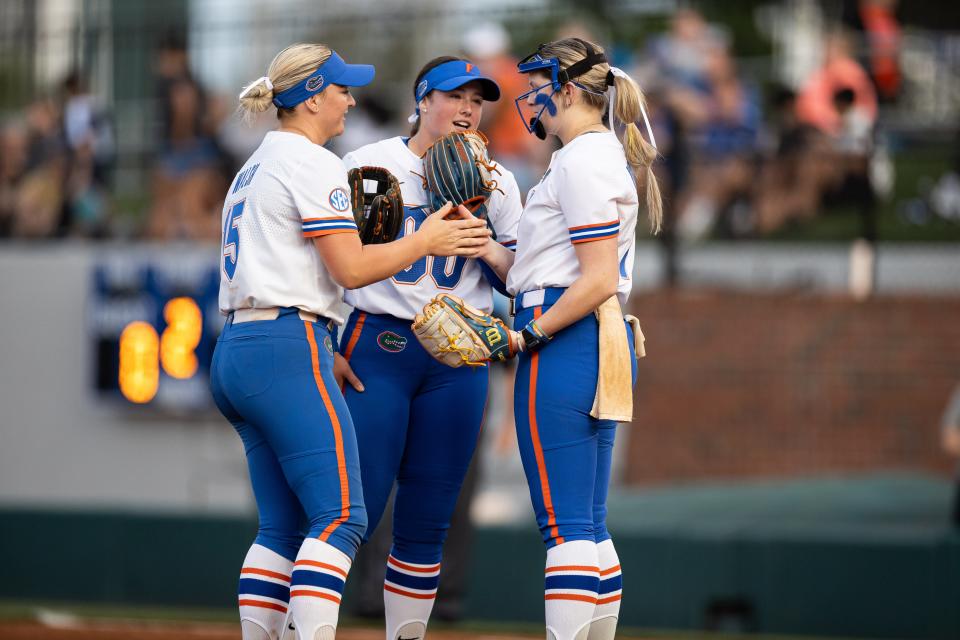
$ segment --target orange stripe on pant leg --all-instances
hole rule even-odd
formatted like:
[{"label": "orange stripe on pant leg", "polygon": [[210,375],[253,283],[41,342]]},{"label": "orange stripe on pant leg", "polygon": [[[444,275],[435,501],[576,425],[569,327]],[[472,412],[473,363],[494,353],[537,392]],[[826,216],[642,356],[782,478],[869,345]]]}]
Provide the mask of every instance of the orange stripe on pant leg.
[{"label": "orange stripe on pant leg", "polygon": [[[549,484],[542,447],[540,442],[536,414],[536,391],[539,357],[538,353],[534,352],[531,356],[530,382],[528,410],[531,437],[540,479],[541,488],[544,501],[544,505],[548,515],[548,525],[551,537],[556,538],[557,544],[561,544],[565,541],[559,534]],[[534,307],[534,319],[538,319],[541,315],[541,307]]]},{"label": "orange stripe on pant leg", "polygon": [[357,343],[364,325],[367,314],[364,312],[359,312],[357,321],[352,331],[343,355],[345,359],[349,361],[356,344]]},{"label": "orange stripe on pant leg", "polygon": [[341,504],[341,515],[327,526],[318,538],[325,542],[333,531],[349,518],[349,484],[346,470],[345,457],[340,422],[324,384],[319,366],[319,356],[317,344],[313,334],[313,329],[310,322],[304,321],[307,338],[311,353],[312,368],[316,384],[331,421],[334,433],[337,464],[340,482]]},{"label": "orange stripe on pant leg", "polygon": [[[361,333],[367,314],[364,312],[358,312],[358,317],[343,354],[344,359],[349,362],[353,351]],[[346,377],[340,384],[341,393],[345,390],[347,382]]]}]

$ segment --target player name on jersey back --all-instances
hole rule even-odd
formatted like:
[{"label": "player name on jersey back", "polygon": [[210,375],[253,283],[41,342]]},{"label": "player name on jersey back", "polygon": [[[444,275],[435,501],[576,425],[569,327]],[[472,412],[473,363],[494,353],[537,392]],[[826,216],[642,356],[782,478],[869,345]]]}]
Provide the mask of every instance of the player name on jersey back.
[{"label": "player name on jersey back", "polygon": [[343,323],[346,309],[342,302],[343,289],[333,280],[314,245],[314,238],[337,233],[356,233],[357,228],[352,215],[345,166],[337,156],[303,136],[289,132],[271,131],[238,173],[228,191],[222,215],[222,240],[219,306],[223,313],[245,308],[296,307]]}]

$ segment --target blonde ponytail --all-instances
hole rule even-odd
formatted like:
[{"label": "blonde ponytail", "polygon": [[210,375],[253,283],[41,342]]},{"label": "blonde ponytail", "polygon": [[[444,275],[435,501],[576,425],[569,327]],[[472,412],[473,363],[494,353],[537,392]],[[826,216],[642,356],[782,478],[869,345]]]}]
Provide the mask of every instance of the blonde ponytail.
[{"label": "blonde ponytail", "polygon": [[264,76],[246,86],[239,96],[239,100],[240,104],[239,109],[245,122],[250,122],[256,114],[263,112],[270,108],[273,104],[274,90],[273,84],[269,76]]},{"label": "blonde ponytail", "polygon": [[[576,84],[586,90],[581,94],[584,102],[602,112],[611,107],[610,129],[616,131],[616,121],[625,125],[624,152],[636,179],[638,192],[644,186],[651,231],[655,234],[661,230],[663,212],[661,193],[652,166],[657,156],[653,135],[645,110],[645,97],[636,82],[620,69],[611,67],[605,62],[594,66],[576,77]],[[596,52],[604,53],[599,45],[575,38],[568,38],[541,45],[538,51],[546,58],[556,57],[561,63],[562,68],[568,69],[588,55],[586,43]],[[645,122],[650,140],[645,139],[635,123],[642,118]],[[613,75],[613,90],[616,95],[613,105],[609,103],[610,96],[608,80]]]},{"label": "blonde ponytail", "polygon": [[[276,55],[270,65],[266,76],[262,77],[246,86],[239,96],[240,104],[238,108],[244,120],[249,121],[257,114],[265,111],[272,106],[274,96],[294,86],[309,76],[321,66],[331,55],[331,50],[327,45],[299,43],[287,47]],[[291,113],[293,109],[277,108],[277,117],[281,118],[286,113]]]},{"label": "blonde ponytail", "polygon": [[[615,75],[614,80],[616,98],[612,113],[618,121],[625,124],[624,149],[628,161],[637,179],[637,186],[639,192],[641,180],[645,185],[645,193],[651,232],[656,235],[662,227],[662,197],[652,166],[657,156],[656,148],[644,138],[635,122],[643,116],[641,106],[645,99],[637,84],[626,75]],[[614,129],[614,122],[609,125]]]}]

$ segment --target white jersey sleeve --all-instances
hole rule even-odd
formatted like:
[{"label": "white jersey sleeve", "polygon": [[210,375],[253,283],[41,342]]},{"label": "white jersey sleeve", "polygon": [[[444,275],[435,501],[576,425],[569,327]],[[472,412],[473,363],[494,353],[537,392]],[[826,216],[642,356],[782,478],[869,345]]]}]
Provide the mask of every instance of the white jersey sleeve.
[{"label": "white jersey sleeve", "polygon": [[617,237],[620,225],[620,215],[617,205],[618,192],[612,188],[609,165],[583,154],[578,155],[570,154],[559,168],[556,184],[558,202],[566,220],[571,244],[577,244]]},{"label": "white jersey sleeve", "polygon": [[347,170],[360,167],[361,165],[352,152],[345,155],[342,160],[344,165]]},{"label": "white jersey sleeve", "polygon": [[517,231],[523,206],[518,185],[513,174],[498,164],[495,165],[500,173],[497,177],[498,187],[491,195],[488,204],[488,210],[491,225],[496,234],[497,242],[506,247],[515,250],[517,241]]},{"label": "white jersey sleeve", "polygon": [[293,173],[289,186],[294,205],[301,215],[303,236],[308,237],[316,237],[337,233],[356,233],[358,229],[351,211],[351,200],[346,180],[347,170],[342,161],[332,153],[313,155],[300,164]]}]

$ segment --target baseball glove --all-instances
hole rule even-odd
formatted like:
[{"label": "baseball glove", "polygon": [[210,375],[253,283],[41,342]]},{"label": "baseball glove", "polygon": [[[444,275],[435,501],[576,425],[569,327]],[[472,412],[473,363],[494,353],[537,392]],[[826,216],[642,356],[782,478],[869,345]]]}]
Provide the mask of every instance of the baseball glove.
[{"label": "baseball glove", "polygon": [[423,157],[425,182],[432,209],[437,210],[449,201],[456,205],[464,204],[478,218],[486,218],[486,203],[491,193],[499,188],[492,174],[500,172],[488,157],[486,137],[479,131],[453,132],[436,141],[425,153]]},{"label": "baseball glove", "polygon": [[456,296],[443,293],[433,298],[416,317],[411,326],[416,336],[427,352],[439,361],[451,367],[467,366],[481,366],[490,361],[503,361],[519,353],[519,344],[515,333],[509,330],[501,320],[472,307]]},{"label": "baseball glove", "polygon": [[[377,244],[391,242],[399,235],[403,220],[404,212],[401,191],[398,180],[386,168],[368,166],[348,170],[348,182],[351,192],[351,204],[362,244]],[[371,192],[366,191],[364,182],[376,182],[376,189]]]}]

